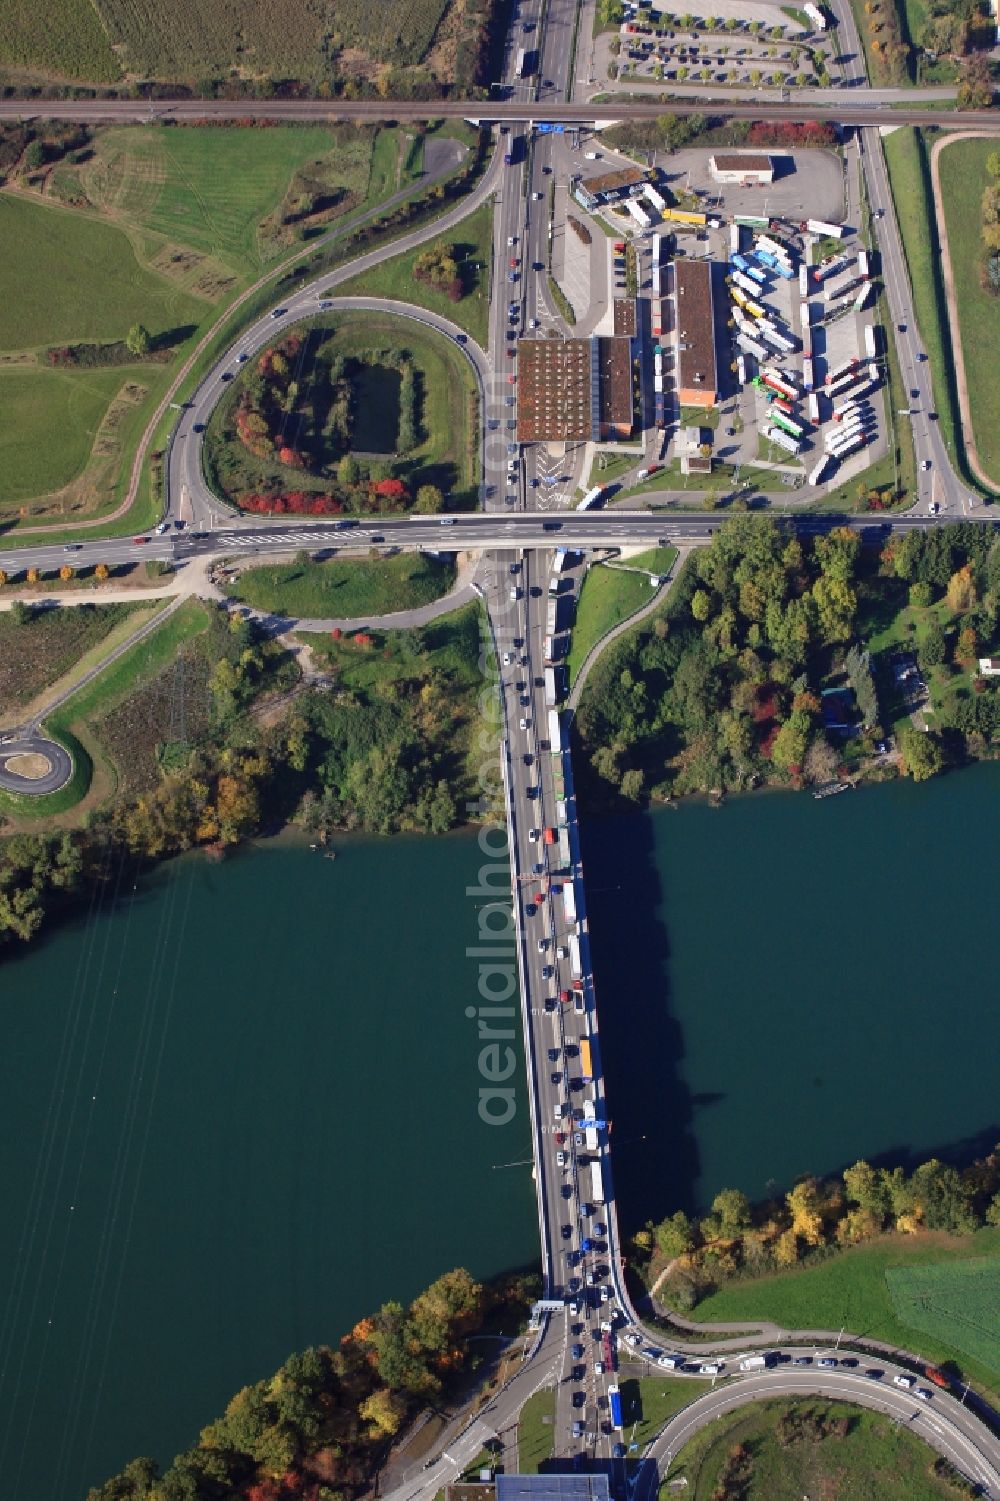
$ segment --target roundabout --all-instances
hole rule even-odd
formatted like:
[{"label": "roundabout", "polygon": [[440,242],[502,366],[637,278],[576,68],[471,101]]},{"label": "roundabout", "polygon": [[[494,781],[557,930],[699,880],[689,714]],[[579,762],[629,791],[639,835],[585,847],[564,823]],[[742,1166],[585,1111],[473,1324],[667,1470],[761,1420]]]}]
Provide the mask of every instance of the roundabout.
[{"label": "roundabout", "polygon": [[40,735],[28,733],[0,744],[0,790],[28,797],[47,795],[58,791],[68,783],[73,773],[73,761],[68,751],[61,745]]}]

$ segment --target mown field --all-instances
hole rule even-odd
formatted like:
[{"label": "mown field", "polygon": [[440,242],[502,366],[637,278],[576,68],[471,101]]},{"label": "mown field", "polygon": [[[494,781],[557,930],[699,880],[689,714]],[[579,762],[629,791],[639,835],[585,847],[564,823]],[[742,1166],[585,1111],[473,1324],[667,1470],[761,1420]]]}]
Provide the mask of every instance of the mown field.
[{"label": "mown field", "polygon": [[171,282],[140,264],[126,235],[117,226],[6,193],[0,194],[0,241],[6,248],[0,263],[0,350],[19,350],[80,340],[122,340],[133,322],[142,322],[154,337],[178,327],[196,325],[205,314],[207,304],[180,291]]},{"label": "mown field", "polygon": [[227,587],[226,593],[261,610],[305,618],[346,619],[413,609],[437,599],[452,586],[455,565],[419,554],[401,554],[376,561],[335,560],[327,562],[298,561],[290,564],[264,566],[247,569]]},{"label": "mown field", "polygon": [[115,128],[100,135],[93,160],[79,169],[80,181],[89,199],[108,214],[221,261],[246,274],[262,268],[268,255],[258,233],[262,221],[281,201],[297,170],[330,163],[333,177],[346,190],[366,195],[371,161],[371,135],[359,131],[353,139],[320,126],[249,129],[194,126],[179,129]]},{"label": "mown field", "polygon": [[0,515],[22,501],[60,489],[84,469],[107,407],[122,386],[126,374],[120,369],[97,369],[74,371],[25,367],[0,370]]},{"label": "mown field", "polygon": [[441,237],[442,242],[455,246],[455,256],[466,293],[459,302],[452,302],[442,291],[415,280],[413,274],[414,261],[428,246],[392,258],[345,283],[338,291],[345,296],[366,294],[402,300],[427,308],[449,319],[470,334],[485,348],[488,340],[489,270],[492,254],[492,207],[487,202]]},{"label": "mown field", "polygon": [[[958,1494],[946,1479],[933,1473],[935,1454],[916,1434],[884,1415],[849,1404],[805,1399],[798,1401],[773,1401],[745,1406],[709,1425],[681,1450],[668,1471],[669,1480],[681,1482],[688,1501],[709,1501],[720,1495],[739,1495],[742,1501],[802,1501],[802,1497],[835,1498],[840,1501],[943,1501]],[[830,1428],[839,1422],[847,1429]]]},{"label": "mown field", "polygon": [[590,650],[613,627],[630,616],[652,599],[653,595],[647,574],[594,565],[588,570],[580,594],[567,662],[570,682],[574,682]]},{"label": "mown field", "polygon": [[924,1233],[918,1237],[892,1236],[874,1244],[850,1249],[816,1265],[727,1286],[699,1303],[695,1315],[699,1322],[764,1319],[792,1328],[847,1328],[854,1333],[912,1348],[938,1363],[954,1359],[973,1378],[994,1391],[1000,1388],[1000,1342],[994,1340],[988,1361],[967,1356],[955,1337],[925,1331],[907,1323],[896,1306],[890,1288],[889,1273],[899,1268],[914,1269],[935,1264],[967,1263],[970,1259],[1000,1258],[1000,1229],[986,1228],[966,1237]]},{"label": "mown field", "polygon": [[91,0],[4,0],[0,10],[0,65],[64,74],[97,82],[113,82],[121,78],[121,69]]},{"label": "mown field", "polygon": [[948,1343],[982,1364],[1000,1372],[1000,1261],[999,1257],[976,1258],[944,1265],[925,1265],[890,1268],[886,1274],[893,1306],[899,1319],[907,1325]]},{"label": "mown field", "polygon": [[968,139],[951,143],[939,159],[941,189],[954,279],[972,422],[981,462],[989,476],[1000,487],[1000,394],[997,386],[994,358],[1000,339],[1000,299],[986,292],[980,285],[979,270],[983,247],[980,235],[980,201],[987,179],[985,160],[996,147],[990,140]]}]

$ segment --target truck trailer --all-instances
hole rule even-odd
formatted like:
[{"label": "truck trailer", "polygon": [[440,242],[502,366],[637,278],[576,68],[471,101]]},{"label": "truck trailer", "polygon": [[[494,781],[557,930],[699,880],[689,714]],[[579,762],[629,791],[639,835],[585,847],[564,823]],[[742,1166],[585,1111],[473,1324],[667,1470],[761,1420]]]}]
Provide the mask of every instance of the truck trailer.
[{"label": "truck trailer", "polygon": [[805,223],[803,227],[805,231],[819,237],[840,239],[844,238],[847,232],[845,226],[809,218]]},{"label": "truck trailer", "polygon": [[548,712],[548,725],[550,749],[553,756],[561,755],[562,749],[562,741],[560,717],[557,709],[551,708]]},{"label": "truck trailer", "polygon": [[765,437],[794,456],[799,452],[799,443],[794,437],[773,425],[765,429]]}]

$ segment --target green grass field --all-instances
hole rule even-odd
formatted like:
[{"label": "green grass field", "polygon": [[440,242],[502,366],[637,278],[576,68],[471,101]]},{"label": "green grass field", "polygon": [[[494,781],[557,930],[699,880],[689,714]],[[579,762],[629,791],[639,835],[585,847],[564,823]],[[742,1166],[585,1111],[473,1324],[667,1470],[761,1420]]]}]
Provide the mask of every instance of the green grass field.
[{"label": "green grass field", "polygon": [[121,70],[92,0],[5,0],[0,12],[0,63],[28,69],[60,73],[94,82],[113,82],[121,78]]},{"label": "green grass field", "polygon": [[520,1412],[517,1438],[520,1473],[537,1474],[542,1466],[553,1457],[554,1433],[555,1393],[550,1387],[537,1392],[526,1401]]},{"label": "green grass field", "polygon": [[175,242],[220,259],[244,274],[260,270],[266,257],[257,232],[262,219],[280,202],[297,169],[326,160],[336,145],[336,178],[343,186],[363,197],[367,190],[371,159],[371,139],[360,134],[355,142],[337,141],[329,128],[282,126],[266,129],[195,127],[174,130],[120,127],[101,134],[95,158],[82,175],[89,197],[111,213]]},{"label": "green grass field", "polygon": [[935,405],[943,435],[954,452],[956,418],[949,375],[951,359],[946,317],[938,276],[939,257],[937,237],[933,230],[933,210],[928,176],[924,169],[925,146],[911,127],[894,131],[882,141],[910,277],[917,323],[931,371]]},{"label": "green grass field", "polygon": [[667,574],[677,558],[677,549],[670,546],[650,549],[623,559],[623,565],[630,568],[640,569],[661,577]]},{"label": "green grass field", "polygon": [[206,304],[177,290],[170,282],[140,265],[126,235],[114,225],[10,194],[0,194],[0,241],[8,248],[0,266],[0,350],[18,350],[78,340],[108,340],[124,338],[131,324],[141,321],[153,335],[198,322],[205,314]]},{"label": "green grass field", "polygon": [[622,1413],[625,1425],[634,1440],[641,1448],[657,1434],[669,1418],[703,1393],[703,1389],[689,1381],[678,1378],[641,1377],[621,1380]]},{"label": "green grass field", "polygon": [[995,1391],[1000,1387],[1000,1341],[995,1341],[989,1362],[966,1356],[958,1343],[907,1324],[895,1308],[888,1280],[889,1271],[966,1261],[976,1257],[1000,1258],[1000,1229],[988,1228],[969,1236],[922,1235],[918,1237],[894,1236],[875,1244],[848,1250],[814,1266],[729,1285],[698,1304],[695,1316],[699,1323],[754,1319],[771,1320],[791,1328],[839,1328],[844,1324],[851,1333],[900,1344],[939,1363],[955,1359],[972,1379]]},{"label": "green grass field", "polygon": [[570,682],[574,681],[591,649],[612,628],[651,600],[653,595],[648,577],[643,574],[596,565],[588,569],[580,595],[567,663]]},{"label": "green grass field", "polygon": [[906,1325],[954,1346],[978,1362],[1000,1372],[1000,1261],[999,1257],[974,1258],[945,1265],[924,1265],[890,1268],[886,1274],[892,1303],[897,1316]]},{"label": "green grass field", "polygon": [[429,603],[446,593],[454,581],[454,565],[419,554],[401,554],[376,561],[337,560],[326,562],[299,562],[250,568],[226,587],[228,595],[262,610],[306,618],[348,619],[412,609]]},{"label": "green grass field", "polygon": [[454,304],[441,292],[414,280],[412,270],[415,258],[429,247],[422,245],[418,250],[394,257],[345,283],[338,290],[340,295],[372,295],[403,300],[431,310],[449,319],[470,334],[484,349],[487,345],[489,300],[489,269],[492,253],[492,207],[487,203],[442,235],[441,240],[456,247],[460,269],[467,291],[462,300]]},{"label": "green grass field", "polygon": [[1000,338],[1000,300],[983,290],[978,277],[982,246],[980,235],[980,201],[987,179],[985,160],[994,148],[989,140],[970,139],[952,143],[939,159],[942,196],[954,278],[973,429],[982,466],[1000,487],[1000,404],[993,360]]},{"label": "green grass field", "polygon": [[426,626],[404,631],[397,630],[372,632],[379,648],[377,653],[358,647],[347,637],[336,640],[331,637],[307,632],[297,633],[297,639],[309,645],[316,656],[336,668],[338,682],[346,688],[369,692],[384,684],[412,679],[429,666],[447,674],[453,683],[476,687],[483,679],[478,663],[481,640],[481,612],[479,604],[471,603],[439,617]]},{"label": "green grass field", "polygon": [[[932,1474],[935,1453],[913,1432],[884,1415],[847,1404],[805,1399],[796,1402],[781,1400],[745,1406],[711,1423],[680,1451],[668,1470],[668,1482],[678,1482],[689,1501],[705,1501],[724,1492],[717,1488],[736,1447],[742,1445],[747,1453],[749,1471],[740,1487],[724,1491],[747,1501],[802,1501],[803,1497],[834,1498],[839,1501],[943,1501],[958,1494],[944,1479]],[[840,1417],[850,1421],[846,1436],[815,1437],[808,1429],[790,1442],[778,1440],[778,1423],[786,1414],[814,1415],[823,1422]]]},{"label": "green grass field", "polygon": [[0,370],[0,409],[4,415],[0,427],[0,514],[20,502],[52,492],[69,483],[84,468],[108,405],[123,385],[127,373],[121,369],[69,370],[23,367]]}]

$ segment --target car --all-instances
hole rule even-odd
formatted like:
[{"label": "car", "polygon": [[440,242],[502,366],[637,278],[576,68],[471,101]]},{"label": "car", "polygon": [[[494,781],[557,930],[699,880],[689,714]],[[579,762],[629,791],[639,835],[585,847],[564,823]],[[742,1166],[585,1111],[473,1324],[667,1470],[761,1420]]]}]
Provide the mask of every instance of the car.
[{"label": "car", "polygon": [[926,353],[919,352],[916,357],[918,362],[922,363],[927,361],[927,357]]},{"label": "car", "polygon": [[922,1387],[917,1387],[914,1394],[919,1400],[926,1402],[932,1400],[933,1394],[929,1389]]},{"label": "car", "polygon": [[574,1360],[578,1360],[584,1357],[584,1346],[579,1343],[574,1343],[571,1348],[571,1355]]},{"label": "car", "polygon": [[[72,553],[81,550],[83,544],[68,544],[63,547],[63,551],[66,553]],[[161,528],[157,528],[158,532]]]},{"label": "car", "polygon": [[467,335],[463,333],[459,333],[455,335],[455,341],[461,345],[467,344]]},{"label": "car", "polygon": [[875,1380],[881,1380],[884,1374],[884,1371],[878,1368],[866,1368],[864,1372],[865,1377]]},{"label": "car", "polygon": [[911,388],[910,393],[910,398],[915,399],[919,398],[920,394],[919,389],[915,388]]},{"label": "car", "polygon": [[853,1357],[842,1357],[840,1362],[841,1366],[849,1368],[855,1368],[859,1365],[859,1361]]},{"label": "car", "polygon": [[511,652],[504,652],[502,659],[504,666],[511,666],[513,659]]},{"label": "car", "polygon": [[455,524],[455,517],[445,517],[443,518],[439,518],[439,525],[444,526],[450,526]]},{"label": "car", "polygon": [[227,382],[231,381],[234,377],[232,372],[228,371],[223,371],[220,378],[223,382]]},{"label": "car", "polygon": [[598,1375],[603,1375],[605,1367],[602,1360],[599,1359],[594,1361],[594,1372]]},{"label": "car", "polygon": [[597,1238],[603,1238],[606,1234],[606,1225],[600,1222],[596,1222],[592,1227],[593,1235]]},{"label": "car", "polygon": [[539,836],[537,828],[533,828],[528,830],[528,836],[529,842],[536,843]]},{"label": "car", "polygon": [[621,1442],[616,1442],[613,1447],[612,1453],[614,1458],[619,1459],[624,1458],[625,1454],[625,1445]]},{"label": "car", "polygon": [[515,270],[510,270],[508,274],[508,281],[511,283],[516,283],[519,273]]},{"label": "car", "polygon": [[550,1076],[550,1079],[553,1086],[558,1086],[562,1080],[562,1073],[558,1070],[553,1070]]},{"label": "car", "polygon": [[838,1359],[831,1357],[823,1357],[818,1359],[817,1364],[820,1368],[836,1368],[838,1365]]},{"label": "car", "polygon": [[532,766],[534,758],[532,752],[525,752],[523,756],[523,762],[525,766]]},{"label": "car", "polygon": [[573,1193],[572,1185],[567,1183],[562,1186],[561,1193],[563,1198],[567,1199],[571,1198]]},{"label": "car", "polygon": [[247,362],[251,356],[246,352],[240,352],[237,356],[237,362],[241,364]]},{"label": "car", "polygon": [[547,1054],[549,1062],[554,1062],[558,1060],[560,1056],[560,1051],[558,1047],[550,1047]]},{"label": "car", "polygon": [[577,1276],[572,1276],[567,1283],[570,1293],[577,1292],[581,1287],[581,1279]]},{"label": "car", "polygon": [[583,1437],[584,1431],[584,1424],[578,1419],[572,1423],[572,1436],[576,1439]]},{"label": "car", "polygon": [[518,239],[517,235],[509,235],[507,238],[507,244],[509,248],[516,245]]},{"label": "car", "polygon": [[893,1384],[898,1387],[909,1391],[914,1385],[914,1381],[911,1377],[901,1374],[897,1374],[893,1379]]},{"label": "car", "polygon": [[572,1227],[568,1224],[563,1224],[561,1227],[561,1235],[563,1239],[567,1239],[571,1238],[572,1232]]},{"label": "car", "polygon": [[639,1348],[641,1345],[641,1336],[635,1333],[630,1333],[625,1336],[626,1343],[627,1343],[634,1348]]},{"label": "car", "polygon": [[150,539],[146,536],[141,535],[139,536],[135,536],[132,540],[134,545],[146,545]]},{"label": "car", "polygon": [[195,422],[192,429],[194,433],[201,433],[205,431],[205,424],[201,422]]},{"label": "car", "polygon": [[156,535],[164,535],[170,528],[170,522],[165,520],[164,520],[155,527],[155,531]]},{"label": "car", "polygon": [[533,201],[541,201],[543,196],[543,195],[540,191],[536,191],[532,193],[532,197]]},{"label": "car", "polygon": [[900,333],[905,333],[907,329],[906,322],[897,324],[897,328]]},{"label": "car", "polygon": [[[552,978],[554,972],[552,964],[549,964],[542,967],[542,975],[543,979],[548,979]],[[541,868],[540,866],[536,872],[537,873],[541,873]]]},{"label": "car", "polygon": [[812,1358],[808,1356],[795,1357],[794,1364],[797,1366],[810,1366],[812,1363]]},{"label": "car", "polygon": [[573,1393],[572,1400],[572,1407],[579,1408],[584,1406],[586,1401],[586,1391],[578,1390]]},{"label": "car", "polygon": [[578,1149],[582,1149],[584,1145],[584,1138],[582,1133],[576,1132],[574,1135],[574,1144]]},{"label": "car", "polygon": [[928,505],[928,514],[933,515],[937,515],[941,510],[940,502],[936,501],[931,501]]},{"label": "car", "polygon": [[[548,946],[548,938],[542,937],[537,940],[537,948],[538,952],[543,953],[545,952]],[[559,1082],[554,1077],[553,1082]]]},{"label": "car", "polygon": [[920,466],[920,469],[925,472],[931,469],[931,461],[928,459],[923,459]]},{"label": "car", "polygon": [[287,308],[279,307],[271,310],[270,317],[274,320],[279,319],[287,313]]},{"label": "car", "polygon": [[556,1154],[556,1163],[559,1168],[565,1168],[567,1161],[565,1151],[558,1150]]}]

